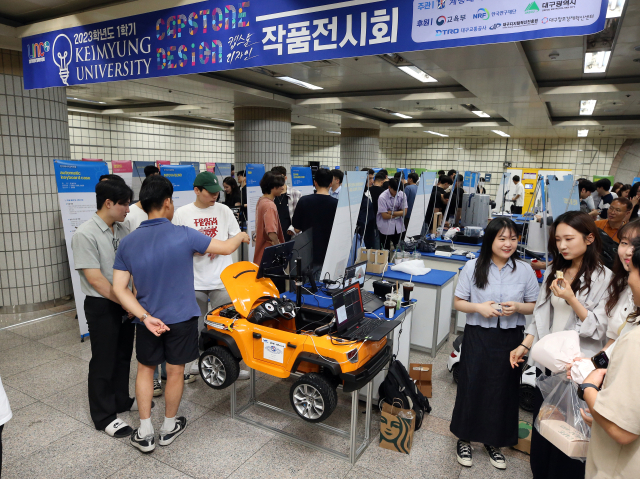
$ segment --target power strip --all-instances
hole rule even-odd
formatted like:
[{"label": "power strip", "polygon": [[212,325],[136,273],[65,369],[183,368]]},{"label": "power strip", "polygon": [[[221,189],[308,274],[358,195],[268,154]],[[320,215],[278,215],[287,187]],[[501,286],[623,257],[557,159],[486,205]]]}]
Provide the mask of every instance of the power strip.
[{"label": "power strip", "polygon": [[435,253],[436,256],[449,257],[453,256],[451,252],[440,251],[436,250]]}]

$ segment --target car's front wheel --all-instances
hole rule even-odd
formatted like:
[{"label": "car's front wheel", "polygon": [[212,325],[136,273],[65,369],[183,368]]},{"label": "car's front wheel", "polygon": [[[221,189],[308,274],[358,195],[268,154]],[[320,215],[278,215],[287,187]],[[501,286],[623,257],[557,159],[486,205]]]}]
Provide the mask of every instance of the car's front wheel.
[{"label": "car's front wheel", "polygon": [[201,376],[207,385],[214,389],[222,389],[226,388],[235,382],[239,376],[240,370],[239,361],[231,354],[229,350],[221,346],[213,346],[204,351],[199,359],[199,368]]},{"label": "car's front wheel", "polygon": [[337,392],[335,386],[327,378],[320,374],[316,373],[308,373],[299,378],[292,386],[290,390],[290,401],[296,413],[304,420],[310,422],[319,422],[323,421],[330,416],[337,406]]}]

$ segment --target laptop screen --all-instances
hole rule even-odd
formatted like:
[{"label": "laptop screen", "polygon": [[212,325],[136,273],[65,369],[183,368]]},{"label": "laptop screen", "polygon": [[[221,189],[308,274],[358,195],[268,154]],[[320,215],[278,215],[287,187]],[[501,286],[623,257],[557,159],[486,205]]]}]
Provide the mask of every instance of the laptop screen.
[{"label": "laptop screen", "polygon": [[358,282],[361,288],[364,287],[366,271],[367,262],[366,261],[353,265],[345,269],[344,281],[343,282],[343,287],[349,286]]},{"label": "laptop screen", "polygon": [[354,283],[332,297],[336,317],[338,333],[345,331],[351,325],[361,320],[364,316],[364,310],[361,296],[359,283]]}]

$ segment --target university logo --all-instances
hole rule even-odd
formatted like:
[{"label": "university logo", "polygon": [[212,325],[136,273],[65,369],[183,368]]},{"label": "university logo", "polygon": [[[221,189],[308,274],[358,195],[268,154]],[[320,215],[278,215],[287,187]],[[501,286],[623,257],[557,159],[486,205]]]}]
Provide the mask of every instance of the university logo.
[{"label": "university logo", "polygon": [[446,17],[442,16],[441,16],[437,18],[436,22],[438,26],[440,26],[446,23]]},{"label": "university logo", "polygon": [[538,12],[539,12],[539,8],[536,3],[537,2],[533,1],[527,6],[524,13],[527,14]]},{"label": "university logo", "polygon": [[46,55],[44,54],[50,51],[50,43],[47,41],[43,42],[35,43],[27,45],[28,57],[31,60],[42,58]]}]

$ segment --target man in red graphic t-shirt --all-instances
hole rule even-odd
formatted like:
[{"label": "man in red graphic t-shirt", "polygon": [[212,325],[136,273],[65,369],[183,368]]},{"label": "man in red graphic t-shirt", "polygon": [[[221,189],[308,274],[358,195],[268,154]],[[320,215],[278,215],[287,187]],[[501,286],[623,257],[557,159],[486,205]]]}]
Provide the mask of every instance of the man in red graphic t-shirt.
[{"label": "man in red graphic t-shirt", "polygon": [[[197,230],[212,238],[223,241],[240,233],[240,227],[231,209],[222,203],[217,202],[219,192],[223,189],[219,184],[216,176],[210,172],[200,172],[194,182],[195,202],[181,207],[175,211],[172,222],[177,225],[186,226]],[[231,256],[211,255],[194,255],[194,285],[197,301],[201,312],[198,329],[200,332],[204,327],[204,319],[209,309],[208,300],[212,309],[232,302],[220,278],[221,272],[233,262]],[[194,380],[199,373],[197,360],[185,368],[185,372],[191,374]],[[239,379],[248,379],[249,375],[248,371],[241,371]]]}]

